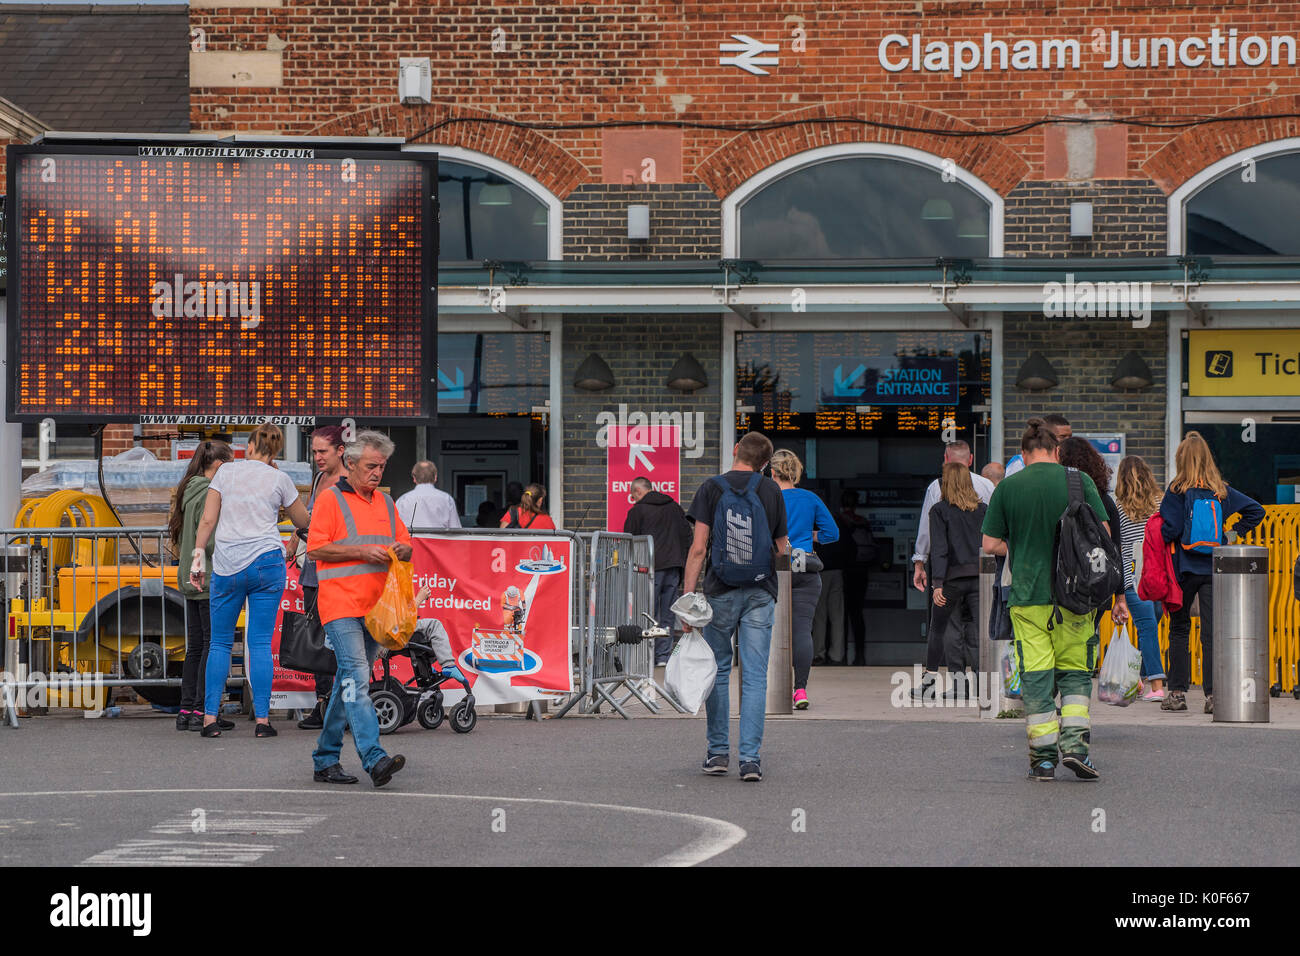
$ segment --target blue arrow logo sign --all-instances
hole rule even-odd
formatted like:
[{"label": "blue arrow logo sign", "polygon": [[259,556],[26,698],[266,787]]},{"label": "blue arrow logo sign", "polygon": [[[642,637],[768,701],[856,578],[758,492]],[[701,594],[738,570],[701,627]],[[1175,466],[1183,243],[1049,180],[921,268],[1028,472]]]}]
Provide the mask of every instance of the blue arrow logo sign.
[{"label": "blue arrow logo sign", "polygon": [[457,376],[454,382],[439,369],[437,375],[439,381],[441,397],[448,401],[465,401],[466,394],[463,369],[458,367],[455,371]]},{"label": "blue arrow logo sign", "polygon": [[853,388],[851,384],[866,372],[866,364],[860,364],[845,378],[842,373],[843,365],[837,364],[834,370],[833,381],[833,393],[835,397],[854,398],[862,395],[865,391],[865,387]]}]

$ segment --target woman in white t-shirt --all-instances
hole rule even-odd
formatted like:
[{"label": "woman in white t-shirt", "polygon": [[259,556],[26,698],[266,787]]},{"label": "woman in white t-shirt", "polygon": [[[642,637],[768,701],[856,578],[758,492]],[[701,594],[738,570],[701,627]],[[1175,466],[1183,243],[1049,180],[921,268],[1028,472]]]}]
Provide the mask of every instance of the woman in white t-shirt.
[{"label": "woman in white t-shirt", "polygon": [[205,680],[203,737],[217,737],[222,733],[216,723],[229,672],[236,621],[246,600],[248,605],[245,633],[246,665],[252,689],[257,738],[277,735],[268,720],[273,668],[271,645],[275,623],[286,582],[285,554],[277,523],[282,507],[297,528],[308,528],[309,516],[291,479],[273,465],[285,441],[277,426],[264,423],[251,434],[245,458],[225,464],[212,479],[197,532],[190,578],[196,587],[202,587],[205,572],[203,551],[215,527],[210,594],[211,638]]}]

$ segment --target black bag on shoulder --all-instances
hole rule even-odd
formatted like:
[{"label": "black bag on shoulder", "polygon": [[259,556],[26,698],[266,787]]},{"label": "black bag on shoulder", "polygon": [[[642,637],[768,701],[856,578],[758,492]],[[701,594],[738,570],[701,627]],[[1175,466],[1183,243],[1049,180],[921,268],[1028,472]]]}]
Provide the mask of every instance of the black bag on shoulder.
[{"label": "black bag on shoulder", "polygon": [[1103,606],[1121,589],[1123,580],[1121,560],[1117,549],[1102,521],[1088,504],[1084,495],[1081,475],[1076,468],[1067,468],[1068,505],[1057,526],[1054,548],[1053,589],[1055,601],[1052,618],[1057,622],[1061,621],[1060,607],[1079,615],[1094,612]]},{"label": "black bag on shoulder", "polygon": [[283,611],[279,661],[281,666],[294,671],[319,675],[334,675],[338,669],[334,652],[325,645],[325,633],[314,604],[303,613]]}]

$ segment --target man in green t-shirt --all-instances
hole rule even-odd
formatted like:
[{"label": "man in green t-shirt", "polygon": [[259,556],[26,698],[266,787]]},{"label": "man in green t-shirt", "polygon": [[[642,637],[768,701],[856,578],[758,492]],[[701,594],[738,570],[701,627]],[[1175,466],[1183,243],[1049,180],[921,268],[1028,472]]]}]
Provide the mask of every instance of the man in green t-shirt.
[{"label": "man in green t-shirt", "polygon": [[[1030,754],[1030,779],[1054,780],[1059,747],[1061,761],[1085,781],[1100,777],[1089,756],[1092,675],[1097,645],[1093,613],[1080,615],[1054,606],[1052,581],[1057,524],[1070,503],[1065,470],[1058,462],[1058,438],[1042,419],[1030,419],[1020,445],[1026,467],[999,483],[992,497],[982,527],[984,552],[1008,556],[1011,570],[1010,612],[1021,676]],[[1092,478],[1081,474],[1085,500],[1109,531],[1105,509]],[[1123,597],[1117,597],[1111,616],[1118,625],[1128,619]],[[1061,718],[1058,724],[1055,699],[1058,689],[1061,695]]]}]

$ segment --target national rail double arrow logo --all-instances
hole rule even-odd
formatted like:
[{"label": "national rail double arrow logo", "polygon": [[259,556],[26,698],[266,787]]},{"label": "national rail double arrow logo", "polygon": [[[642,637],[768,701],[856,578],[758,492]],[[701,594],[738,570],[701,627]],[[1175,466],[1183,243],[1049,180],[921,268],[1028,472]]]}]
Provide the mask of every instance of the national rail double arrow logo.
[{"label": "national rail double arrow logo", "polygon": [[761,66],[775,66],[779,62],[777,57],[758,56],[763,53],[776,53],[780,47],[777,43],[768,44],[743,34],[732,34],[731,38],[738,43],[720,43],[720,52],[731,52],[739,55],[720,57],[719,65],[734,65],[754,75],[770,75],[768,71],[761,68]]}]

